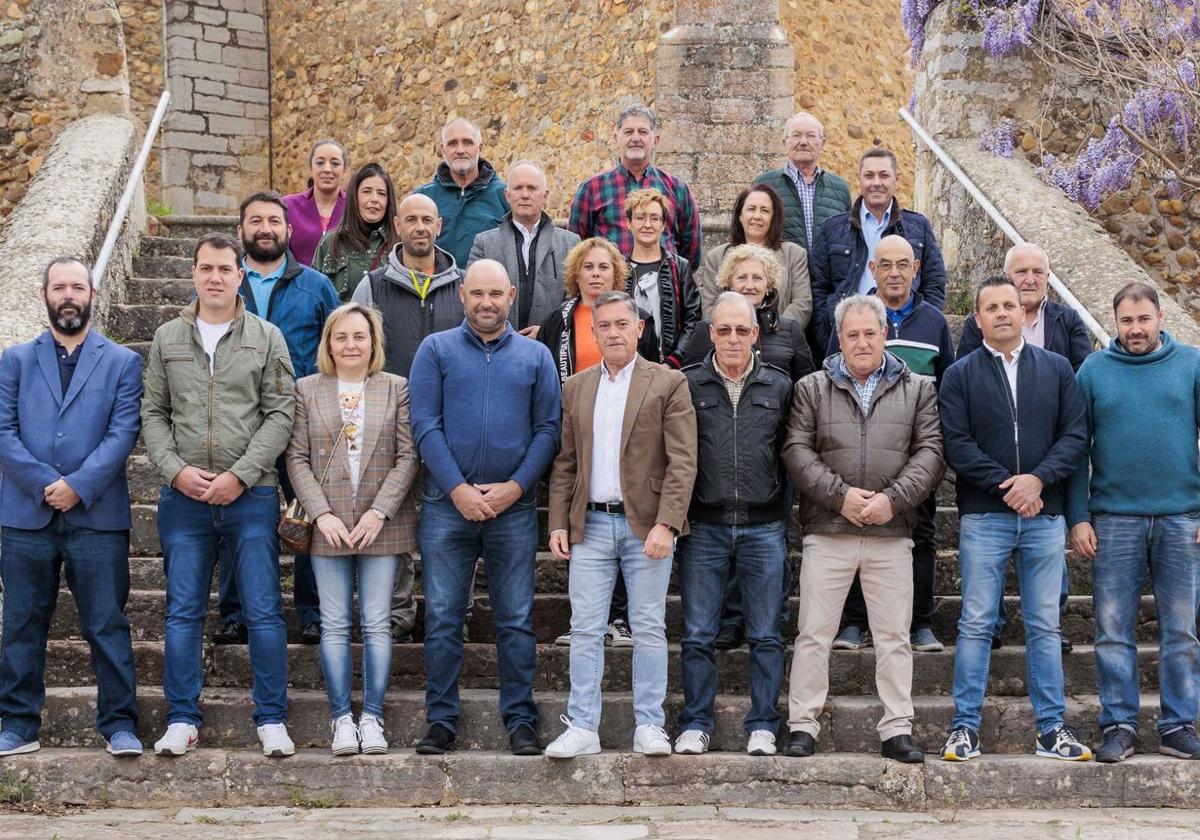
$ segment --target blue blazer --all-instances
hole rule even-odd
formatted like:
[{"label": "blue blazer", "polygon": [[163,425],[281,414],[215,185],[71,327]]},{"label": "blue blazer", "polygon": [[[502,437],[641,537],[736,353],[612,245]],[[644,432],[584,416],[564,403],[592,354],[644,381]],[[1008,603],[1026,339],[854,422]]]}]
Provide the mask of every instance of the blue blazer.
[{"label": "blue blazer", "polygon": [[67,394],[63,395],[53,336],[47,331],[33,341],[11,346],[0,359],[0,525],[23,529],[41,529],[48,524],[55,510],[44,502],[44,488],[62,477],[82,499],[65,516],[72,525],[103,531],[130,530],[132,521],[125,463],[136,442],[140,426],[139,411],[142,388],[142,363],[140,355],[103,337],[93,327],[76,352],[80,354]]}]

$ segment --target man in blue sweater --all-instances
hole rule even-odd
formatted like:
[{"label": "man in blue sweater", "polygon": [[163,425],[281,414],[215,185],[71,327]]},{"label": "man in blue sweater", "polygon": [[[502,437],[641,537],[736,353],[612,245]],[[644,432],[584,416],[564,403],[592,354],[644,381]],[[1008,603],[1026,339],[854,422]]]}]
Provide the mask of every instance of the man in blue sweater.
[{"label": "man in blue sweater", "polygon": [[533,632],[534,566],[538,535],[535,487],[557,453],[560,425],[560,384],[555,365],[547,347],[514,331],[507,319],[516,292],[503,266],[494,260],[479,260],[469,267],[460,292],[466,319],[461,326],[429,335],[421,342],[411,367],[412,433],[429,474],[424,490],[418,532],[426,607],[424,647],[427,678],[426,702],[428,733],[417,745],[418,754],[440,754],[454,747],[459,710],[458,679],[463,659],[462,629],[476,558],[484,558],[495,630],[500,680],[500,709],[514,755],[539,755],[543,750],[536,734],[538,715],[532,693],[537,643]]},{"label": "man in blue sweater", "polygon": [[1200,426],[1200,350],[1175,342],[1165,330],[1157,290],[1143,283],[1129,283],[1113,297],[1118,336],[1105,350],[1087,357],[1077,377],[1085,402],[1091,473],[1090,485],[1086,458],[1068,482],[1067,515],[1073,547],[1093,562],[1093,592],[1096,620],[1096,655],[1103,741],[1095,756],[1101,762],[1118,762],[1134,753],[1138,741],[1139,689],[1135,629],[1141,593],[1149,571],[1159,624],[1161,712],[1157,724],[1161,753],[1185,759],[1200,759],[1200,743],[1194,726],[1200,694],[1200,649],[1196,629],[1196,606],[1200,592],[1200,478],[1197,437]]},{"label": "man in blue sweater", "polygon": [[1063,515],[1065,482],[1085,453],[1084,404],[1068,360],[1023,340],[1019,292],[1007,276],[986,279],[976,291],[975,314],[983,335],[983,345],[956,362],[944,374],[939,396],[946,460],[955,472],[960,523],[960,556],[962,600],[953,685],[955,716],[942,756],[947,761],[965,761],[980,755],[979,727],[988,678],[992,639],[1008,558],[1014,553],[1024,615],[1028,690],[1036,718],[1036,755],[1070,761],[1090,760],[1091,752],[1064,721],[1065,706],[1059,608],[1066,531]]}]

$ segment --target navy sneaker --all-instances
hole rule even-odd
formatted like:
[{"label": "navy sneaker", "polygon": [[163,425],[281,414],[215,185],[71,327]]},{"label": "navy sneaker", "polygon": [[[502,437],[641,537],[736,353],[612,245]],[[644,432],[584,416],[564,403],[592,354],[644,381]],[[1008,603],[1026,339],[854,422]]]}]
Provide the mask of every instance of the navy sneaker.
[{"label": "navy sneaker", "polygon": [[143,752],[143,747],[140,741],[131,731],[117,731],[107,742],[107,752],[115,756],[140,756]]},{"label": "navy sneaker", "polygon": [[1093,757],[1091,749],[1080,741],[1074,729],[1066,724],[1061,723],[1055,727],[1037,736],[1035,753],[1037,756],[1069,761],[1089,761]]},{"label": "navy sneaker", "polygon": [[26,740],[11,730],[0,731],[0,756],[6,756],[30,753],[40,749],[40,742],[36,740]]},{"label": "navy sneaker", "polygon": [[966,726],[959,726],[951,731],[943,748],[942,756],[943,760],[963,762],[978,757],[981,753],[978,733]]},{"label": "navy sneaker", "polygon": [[1178,729],[1160,736],[1160,753],[1183,759],[1200,759],[1200,740],[1193,725],[1186,725]]},{"label": "navy sneaker", "polygon": [[1102,743],[1095,753],[1095,759],[1102,763],[1115,763],[1120,762],[1134,754],[1136,750],[1136,733],[1127,728],[1120,726],[1110,726],[1104,730]]},{"label": "navy sneaker", "polygon": [[832,643],[832,650],[858,650],[872,645],[869,631],[852,625],[847,625]]}]

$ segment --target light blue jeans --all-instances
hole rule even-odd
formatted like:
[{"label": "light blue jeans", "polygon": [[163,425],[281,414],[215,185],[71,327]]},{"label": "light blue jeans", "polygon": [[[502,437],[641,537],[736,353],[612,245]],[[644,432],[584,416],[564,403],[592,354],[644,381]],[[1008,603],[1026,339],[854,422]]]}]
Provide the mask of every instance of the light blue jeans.
[{"label": "light blue jeans", "polygon": [[990,664],[991,645],[1008,559],[1014,554],[1025,629],[1027,685],[1040,734],[1063,722],[1065,707],[1059,605],[1065,549],[1065,518],[1060,515],[1039,515],[1028,519],[1011,512],[963,514],[960,521],[960,560],[962,583],[962,613],[959,621],[953,687],[955,710],[954,727],[967,726],[978,733]]},{"label": "light blue jeans", "polygon": [[362,713],[382,718],[385,695],[389,683],[392,649],[390,628],[392,591],[398,557],[394,555],[365,555],[323,556],[314,554],[311,558],[319,596],[321,623],[320,653],[332,720],[351,713],[352,664],[351,643],[354,579],[357,573],[359,592],[360,623],[363,646],[362,680],[363,692]]},{"label": "light blue jeans", "polygon": [[667,683],[667,648],[665,626],[665,605],[673,557],[653,561],[643,554],[644,541],[632,532],[624,516],[596,511],[587,511],[583,541],[572,546],[569,567],[569,594],[571,606],[570,689],[567,714],[574,726],[598,732],[601,707],[601,684],[604,671],[604,638],[618,566],[624,576],[628,593],[629,623],[634,642],[632,661],[632,684],[635,724],[665,725],[663,706]]}]

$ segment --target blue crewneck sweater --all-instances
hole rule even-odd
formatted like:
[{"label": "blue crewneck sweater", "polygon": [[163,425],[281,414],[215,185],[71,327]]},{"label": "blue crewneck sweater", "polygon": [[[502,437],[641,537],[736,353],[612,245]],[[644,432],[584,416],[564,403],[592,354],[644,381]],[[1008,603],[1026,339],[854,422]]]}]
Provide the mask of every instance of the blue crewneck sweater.
[{"label": "blue crewneck sweater", "polygon": [[1089,520],[1089,512],[1147,516],[1176,514],[1200,510],[1200,450],[1197,443],[1200,426],[1200,349],[1178,343],[1164,330],[1159,349],[1145,355],[1129,355],[1114,338],[1105,350],[1089,355],[1078,371],[1078,381],[1085,398],[1091,468],[1090,489],[1086,459],[1068,482],[1067,516],[1069,527]]}]

